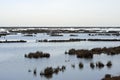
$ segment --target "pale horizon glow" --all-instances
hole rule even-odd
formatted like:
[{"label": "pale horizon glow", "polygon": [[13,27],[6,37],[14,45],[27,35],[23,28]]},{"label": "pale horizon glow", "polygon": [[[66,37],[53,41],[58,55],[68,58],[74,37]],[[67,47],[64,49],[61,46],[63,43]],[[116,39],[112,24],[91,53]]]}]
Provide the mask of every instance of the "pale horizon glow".
[{"label": "pale horizon glow", "polygon": [[120,0],[18,0],[0,0],[0,26],[120,26]]}]

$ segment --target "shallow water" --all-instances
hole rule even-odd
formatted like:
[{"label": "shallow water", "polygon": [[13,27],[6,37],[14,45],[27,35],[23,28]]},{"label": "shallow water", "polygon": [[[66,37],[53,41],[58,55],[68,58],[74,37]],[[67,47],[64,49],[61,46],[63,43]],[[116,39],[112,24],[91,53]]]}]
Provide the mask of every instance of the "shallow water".
[{"label": "shallow water", "polygon": [[[73,56],[65,55],[64,52],[67,51],[72,48],[79,49],[90,49],[98,47],[109,47],[120,46],[120,42],[92,42],[86,41],[76,42],[58,43],[36,43],[35,40],[38,39],[67,39],[72,38],[68,35],[70,34],[64,34],[64,36],[62,37],[51,37],[45,34],[39,34],[35,37],[25,37],[21,34],[17,34],[19,35],[9,35],[4,38],[5,37],[1,37],[0,40],[5,40],[3,39],[12,40],[17,40],[21,39],[29,41],[26,43],[0,43],[0,80],[99,80],[104,77],[104,75],[108,73],[111,74],[116,75],[120,75],[120,73],[119,69],[120,65],[119,61],[120,55],[110,56],[108,56],[104,54],[98,55],[94,55],[94,58],[92,59],[77,59],[76,56]],[[60,72],[56,75],[55,73],[53,76],[54,77],[47,79],[49,78],[42,77],[39,75],[42,70],[48,66],[57,67],[57,66],[61,66],[64,65],[66,66],[66,70],[64,72]],[[51,54],[51,57],[48,59],[45,58],[41,59],[28,59],[24,58],[24,54],[28,54],[30,52],[37,52],[35,51],[40,51],[47,52]],[[105,66],[104,68],[100,69],[94,68],[96,69],[91,69],[89,65],[90,62],[95,62],[100,61],[106,64],[109,60],[112,61],[113,65],[110,69]],[[81,35],[73,38],[75,38],[79,37],[80,38],[88,38],[87,35],[88,34],[82,34],[84,35],[78,34]],[[36,67],[37,71],[37,75],[36,76],[32,73],[34,72],[28,72],[29,69],[33,71]],[[84,64],[84,68],[83,69],[79,69],[79,65],[78,67],[79,62],[81,62]],[[72,69],[71,64],[75,64],[75,68],[73,68]],[[69,62],[65,62],[65,60],[69,60]],[[110,36],[109,38],[114,38]],[[102,38],[107,38],[105,37],[104,37]],[[120,38],[120,37],[118,37],[116,38]],[[92,38],[94,38],[93,36]]]}]

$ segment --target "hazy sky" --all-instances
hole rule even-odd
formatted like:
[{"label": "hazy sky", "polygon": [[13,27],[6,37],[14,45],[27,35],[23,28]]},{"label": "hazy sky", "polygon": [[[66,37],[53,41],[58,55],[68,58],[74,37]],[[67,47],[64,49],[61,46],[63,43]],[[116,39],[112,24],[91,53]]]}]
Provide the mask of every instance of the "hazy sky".
[{"label": "hazy sky", "polygon": [[120,26],[120,0],[0,0],[0,26]]}]

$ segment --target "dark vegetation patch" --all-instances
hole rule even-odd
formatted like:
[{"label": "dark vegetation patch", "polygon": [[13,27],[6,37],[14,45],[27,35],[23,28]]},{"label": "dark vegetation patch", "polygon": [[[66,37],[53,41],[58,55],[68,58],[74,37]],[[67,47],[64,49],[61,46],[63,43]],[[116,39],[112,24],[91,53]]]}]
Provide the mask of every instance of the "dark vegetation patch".
[{"label": "dark vegetation patch", "polygon": [[79,35],[71,34],[69,35],[72,36],[77,36]]},{"label": "dark vegetation patch", "polygon": [[10,30],[10,32],[13,32],[26,34],[32,34],[35,33],[33,34],[42,33],[49,33],[50,31],[49,30],[41,29],[28,29],[26,30]]},{"label": "dark vegetation patch", "polygon": [[96,63],[96,67],[101,69],[101,67],[102,69],[105,65],[101,62],[100,61]]},{"label": "dark vegetation patch", "polygon": [[54,67],[49,67],[45,68],[43,72],[40,72],[40,75],[46,77],[46,78],[50,78],[54,75],[52,74],[58,74],[61,70],[63,73],[66,68],[65,66],[61,66],[63,67],[52,68]]},{"label": "dark vegetation patch", "polygon": [[111,74],[106,74],[104,78],[100,80],[120,80],[120,76],[111,76]]},{"label": "dark vegetation patch", "polygon": [[4,41],[0,41],[0,43],[26,43],[28,41],[23,40],[11,41],[6,40]]},{"label": "dark vegetation patch", "polygon": [[120,41],[120,39],[71,39],[73,38],[66,40],[46,40],[48,39],[41,40],[37,40],[37,42],[74,42],[87,41]]},{"label": "dark vegetation patch", "polygon": [[90,63],[90,66],[93,70],[95,67],[100,69],[103,68],[104,68],[105,64],[101,63],[103,62],[97,61],[99,62],[93,63],[94,62]]},{"label": "dark vegetation patch", "polygon": [[34,58],[36,59],[41,58],[49,58],[50,56],[50,54],[49,53],[45,53],[38,51],[36,52],[31,52],[27,55],[28,54],[23,55],[26,57],[24,58],[31,58],[29,59]]},{"label": "dark vegetation patch", "polygon": [[105,65],[107,68],[111,68],[112,67],[112,63],[113,62],[109,61],[105,64],[99,61],[95,63],[91,62],[90,65],[90,66],[92,69],[96,68],[100,68],[98,69],[104,68]]},{"label": "dark vegetation patch", "polygon": [[37,40],[37,42],[74,42],[85,41],[85,39],[75,39],[63,40],[49,40],[45,39],[43,40]]},{"label": "dark vegetation patch", "polygon": [[9,35],[9,33],[4,33],[6,34],[0,34],[0,37],[3,36]]},{"label": "dark vegetation patch", "polygon": [[90,36],[120,36],[119,32],[117,33],[118,32],[114,33],[93,33],[87,34]]},{"label": "dark vegetation patch", "polygon": [[83,69],[84,65],[81,61],[79,64],[79,68],[82,69]]},{"label": "dark vegetation patch", "polygon": [[[103,53],[109,55],[113,55],[120,54],[120,46],[116,47],[112,47],[108,48],[105,47],[103,48],[94,48],[90,50],[85,49],[81,49],[75,50],[77,49],[71,49],[67,52],[65,52],[65,54],[74,55],[76,55],[78,59],[79,58],[84,58],[89,59],[93,58],[93,55],[96,54],[102,54]],[[109,63],[109,65],[110,65],[110,64]]]},{"label": "dark vegetation patch", "polygon": [[93,62],[91,62],[90,65],[90,66],[93,70],[95,66]]},{"label": "dark vegetation patch", "polygon": [[111,60],[110,62],[109,60],[106,65],[108,68],[111,68],[112,64]]},{"label": "dark vegetation patch", "polygon": [[120,39],[89,39],[86,41],[120,41]]}]

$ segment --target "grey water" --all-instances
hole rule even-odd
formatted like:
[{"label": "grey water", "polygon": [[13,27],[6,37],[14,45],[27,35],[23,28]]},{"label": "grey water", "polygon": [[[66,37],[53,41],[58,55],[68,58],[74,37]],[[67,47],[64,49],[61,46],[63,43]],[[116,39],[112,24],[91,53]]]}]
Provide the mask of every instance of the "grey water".
[{"label": "grey water", "polygon": [[[37,39],[41,40],[42,39],[60,39],[79,38],[83,39],[86,38],[94,38],[115,39],[120,39],[120,37],[118,36],[88,36],[88,34],[84,33],[78,34],[80,33],[75,33],[79,36],[69,36],[69,34],[62,34],[65,36],[57,37],[52,37],[44,33],[40,34],[36,34],[36,36],[30,37],[22,35],[24,34],[10,35],[0,37],[0,40],[26,40],[29,42],[25,43],[0,43],[0,80],[101,80],[104,76],[105,74],[120,75],[120,71],[119,69],[120,65],[119,61],[120,57],[120,55],[110,56],[108,56],[104,54],[98,55],[94,55],[94,58],[92,59],[79,59],[74,56],[64,55],[65,51],[67,51],[72,48],[79,49],[90,49],[98,47],[109,47],[120,46],[120,42],[96,42],[83,41],[79,42],[53,43],[42,43],[36,42]],[[61,66],[64,65],[66,66],[66,70],[63,72],[59,72],[58,74],[54,74],[51,78],[47,78],[43,76],[40,76],[40,72],[44,70],[47,66],[58,67],[56,66]],[[47,59],[46,58],[40,59],[28,59],[24,57],[24,55],[29,53],[30,52],[37,52],[35,51],[40,51],[47,52],[51,54],[51,57]],[[100,69],[94,68],[96,69],[91,69],[89,65],[91,61],[92,62],[98,62],[96,61],[100,61],[104,63],[105,65],[108,61],[112,61],[113,64],[111,68],[107,68],[106,65],[104,68]],[[79,65],[78,67],[79,62],[81,62],[84,64],[84,68],[83,69],[79,69]],[[37,75],[35,75],[34,76],[33,71],[36,67],[37,71]],[[71,64],[75,64],[75,68],[73,68],[72,69]],[[28,72],[29,68],[32,72]],[[65,62],[68,60],[69,60],[69,62]]]}]

